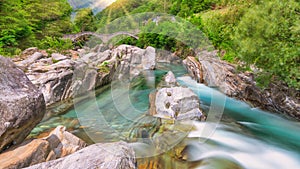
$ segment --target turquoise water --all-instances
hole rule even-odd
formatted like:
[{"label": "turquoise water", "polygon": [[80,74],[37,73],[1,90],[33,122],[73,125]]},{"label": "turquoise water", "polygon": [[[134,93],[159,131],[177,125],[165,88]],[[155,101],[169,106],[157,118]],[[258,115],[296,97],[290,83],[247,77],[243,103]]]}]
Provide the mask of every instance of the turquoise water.
[{"label": "turquoise water", "polygon": [[[300,123],[285,119],[279,115],[263,111],[255,108],[251,108],[248,104],[231,98],[226,97],[222,121],[216,125],[216,129],[209,138],[203,138],[207,140],[204,144],[201,141],[203,134],[201,134],[201,129],[208,126],[215,126],[209,122],[209,118],[206,123],[195,123],[198,129],[198,130],[190,133],[188,137],[195,138],[201,138],[200,141],[193,141],[191,144],[194,149],[193,152],[198,152],[190,156],[197,160],[209,157],[225,156],[232,158],[235,160],[245,168],[254,169],[278,169],[299,168],[300,164],[300,135],[299,131],[300,127]],[[182,77],[178,80],[196,92],[204,104],[211,105],[211,95],[215,95],[218,91],[197,83],[188,77]],[[223,107],[223,103],[219,103],[219,106]]]},{"label": "turquoise water", "polygon": [[215,169],[232,168],[232,163],[241,168],[254,169],[297,169],[300,165],[300,123],[288,120],[279,115],[253,108],[245,103],[225,96],[217,90],[197,83],[189,77],[185,76],[186,72],[182,66],[176,65],[168,65],[160,64],[158,70],[151,72],[147,72],[142,76],[128,83],[120,82],[115,82],[99,95],[95,97],[91,92],[91,99],[79,104],[75,104],[74,108],[63,115],[53,117],[41,123],[34,131],[37,133],[40,131],[55,127],[59,124],[65,125],[75,134],[90,143],[97,142],[110,142],[122,140],[128,141],[131,129],[139,126],[139,119],[144,116],[149,107],[149,101],[148,97],[149,93],[153,91],[163,75],[169,70],[173,71],[179,83],[192,89],[199,97],[201,101],[201,107],[208,115],[207,122],[189,122],[194,124],[194,130],[187,133],[187,137],[183,140],[187,146],[185,153],[187,157],[185,162],[172,159],[172,163],[180,163],[176,165],[167,165],[170,161],[160,161],[165,168],[181,168],[179,164],[186,164],[184,168],[198,168],[205,169],[210,168]]}]

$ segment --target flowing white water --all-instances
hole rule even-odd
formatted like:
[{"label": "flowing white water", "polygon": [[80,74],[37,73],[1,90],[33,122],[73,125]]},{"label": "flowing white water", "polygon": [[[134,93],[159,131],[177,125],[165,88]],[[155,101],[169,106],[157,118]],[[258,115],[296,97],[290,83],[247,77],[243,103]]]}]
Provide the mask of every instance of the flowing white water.
[{"label": "flowing white water", "polygon": [[[198,122],[194,122],[194,124],[197,128],[197,130],[190,133],[188,137],[198,139],[193,139],[190,144],[193,148],[192,153],[189,154],[189,160],[194,161],[221,156],[224,158],[230,158],[235,160],[245,168],[252,169],[296,169],[300,167],[300,136],[299,131],[300,127],[299,123],[287,120],[277,115],[273,114],[250,107],[244,103],[231,98],[226,98],[224,116],[228,116],[234,120],[229,123],[222,121],[218,123],[215,132],[208,138],[203,138],[203,128],[210,126],[214,127],[215,125],[208,122],[204,123]],[[218,91],[200,84],[198,84],[189,77],[181,77],[177,79],[181,82],[180,83],[189,87],[197,93],[202,100],[208,104],[211,100],[209,96]],[[202,139],[206,139],[206,142],[202,143]]]}]

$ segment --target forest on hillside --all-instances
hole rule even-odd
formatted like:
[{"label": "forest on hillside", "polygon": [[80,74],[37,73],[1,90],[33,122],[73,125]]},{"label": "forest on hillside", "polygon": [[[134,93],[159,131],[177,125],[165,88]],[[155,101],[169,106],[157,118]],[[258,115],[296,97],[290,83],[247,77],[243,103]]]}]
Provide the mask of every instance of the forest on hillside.
[{"label": "forest on hillside", "polygon": [[[99,13],[94,14],[92,10],[88,8],[73,10],[67,0],[52,0],[48,1],[28,0],[12,0],[8,1],[0,1],[0,55],[11,56],[19,54],[23,50],[32,46],[36,46],[42,49],[64,50],[73,48],[73,42],[60,39],[65,34],[75,33],[85,31],[95,31],[110,22],[123,16],[145,12],[158,12],[171,14],[182,18],[192,23],[206,35],[212,43],[215,49],[219,51],[219,56],[226,61],[240,64],[241,70],[246,70],[251,71],[250,67],[254,65],[257,69],[257,79],[262,85],[266,85],[271,80],[273,81],[282,80],[292,87],[299,89],[300,85],[300,4],[298,0],[265,0],[261,1],[255,0],[184,0],[118,0]],[[139,40],[128,38],[120,42],[135,45],[144,48],[148,46],[170,50],[174,52],[179,52],[184,57],[191,54],[188,46],[162,34],[155,34],[145,33],[139,35]],[[72,20],[71,16],[72,12],[76,12],[76,17]]]}]

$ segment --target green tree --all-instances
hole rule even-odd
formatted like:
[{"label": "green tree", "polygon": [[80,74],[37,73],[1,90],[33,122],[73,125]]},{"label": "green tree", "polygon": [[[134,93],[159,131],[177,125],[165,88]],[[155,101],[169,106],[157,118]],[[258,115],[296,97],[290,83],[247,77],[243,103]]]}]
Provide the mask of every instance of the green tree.
[{"label": "green tree", "polygon": [[262,70],[259,77],[261,83],[267,83],[270,79],[278,77],[284,80],[290,85],[299,89],[300,87],[300,66],[300,35],[299,26],[300,14],[299,16],[300,8],[300,3],[294,0],[275,0],[271,1],[267,0],[257,5],[250,9],[242,18],[239,24],[238,24],[234,38],[236,44],[238,48],[238,53],[241,60],[246,62],[249,65],[253,64]]},{"label": "green tree", "polygon": [[84,8],[77,11],[76,16],[74,21],[76,26],[81,32],[86,31],[94,31],[96,30],[96,26],[95,19],[92,9],[88,8]]},{"label": "green tree", "polygon": [[8,0],[6,1],[0,1],[0,49],[1,47],[0,54],[5,55],[14,55],[26,48],[32,46],[38,46],[41,40],[48,36],[61,37],[64,33],[68,33],[74,30],[74,27],[70,19],[70,15],[72,11],[72,9],[67,0],[49,0],[45,1],[35,0]]},{"label": "green tree", "polygon": [[19,44],[19,40],[29,37],[32,33],[32,31],[28,19],[27,21],[24,17],[28,16],[28,13],[24,10],[22,5],[21,0],[13,0],[9,1],[1,1],[0,10],[0,46],[2,49],[2,54],[6,55],[10,53],[15,53]]}]

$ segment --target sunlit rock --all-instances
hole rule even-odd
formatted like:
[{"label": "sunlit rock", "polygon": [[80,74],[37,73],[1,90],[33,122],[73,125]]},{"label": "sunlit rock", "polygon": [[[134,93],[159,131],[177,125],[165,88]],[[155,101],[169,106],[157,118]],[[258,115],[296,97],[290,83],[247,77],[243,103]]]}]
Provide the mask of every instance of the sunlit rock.
[{"label": "sunlit rock", "polygon": [[118,142],[114,143],[110,143],[102,144],[100,143],[89,146],[77,152],[65,157],[56,160],[43,163],[32,166],[26,169],[53,169],[62,168],[66,169],[83,168],[90,168],[113,169],[135,169],[136,165],[135,154],[133,150],[127,143],[123,142]]},{"label": "sunlit rock", "polygon": [[47,137],[33,140],[29,142],[25,142],[18,146],[1,154],[0,155],[0,160],[1,168],[21,168],[40,163],[47,161],[54,160],[66,156],[75,152],[81,149],[86,146],[86,143],[80,139],[65,130],[65,127],[59,126],[51,132]]}]

